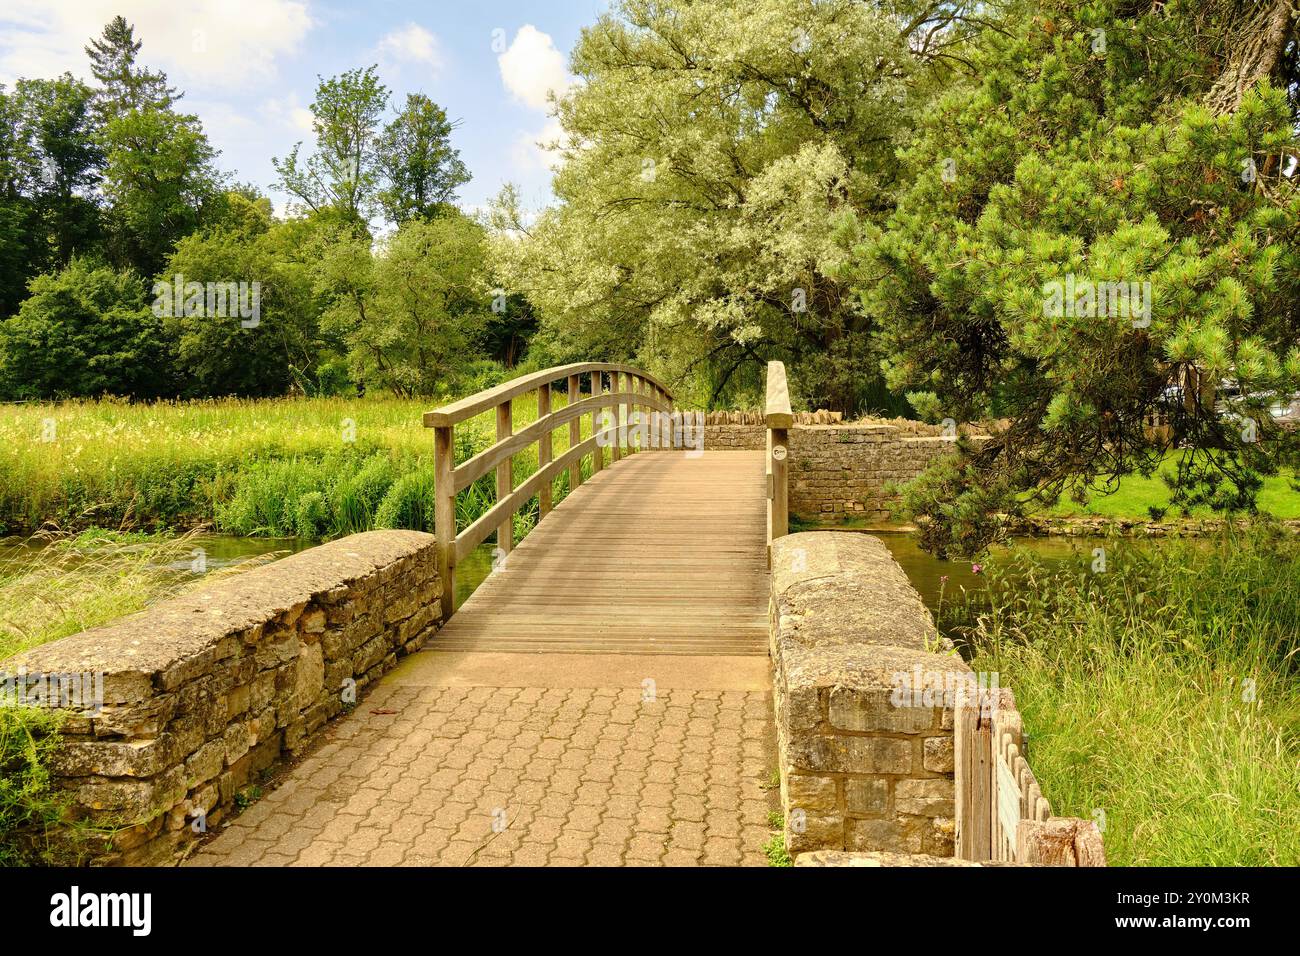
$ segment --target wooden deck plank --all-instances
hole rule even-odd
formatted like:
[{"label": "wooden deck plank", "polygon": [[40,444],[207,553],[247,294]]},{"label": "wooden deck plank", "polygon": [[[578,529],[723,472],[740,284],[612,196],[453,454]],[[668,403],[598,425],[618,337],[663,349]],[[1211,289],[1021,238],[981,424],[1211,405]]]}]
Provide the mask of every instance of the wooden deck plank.
[{"label": "wooden deck plank", "polygon": [[503,566],[486,579],[443,628],[428,649],[434,652],[495,651],[499,652],[709,655],[766,655],[768,628],[768,574],[765,558],[766,483],[762,452],[706,452],[694,458],[677,451],[648,451],[629,456],[595,474],[565,499],[510,553]]}]

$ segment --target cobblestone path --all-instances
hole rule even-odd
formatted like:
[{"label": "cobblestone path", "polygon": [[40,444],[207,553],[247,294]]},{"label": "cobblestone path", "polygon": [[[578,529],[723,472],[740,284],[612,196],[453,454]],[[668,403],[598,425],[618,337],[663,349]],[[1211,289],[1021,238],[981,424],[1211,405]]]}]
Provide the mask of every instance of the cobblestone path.
[{"label": "cobblestone path", "polygon": [[[767,817],[779,804],[769,781],[776,761],[767,658],[419,653],[401,665],[323,736],[323,743],[201,849],[186,865],[496,866],[501,865],[766,865],[762,846],[772,834]],[[497,686],[496,675],[511,675],[518,686]]]}]

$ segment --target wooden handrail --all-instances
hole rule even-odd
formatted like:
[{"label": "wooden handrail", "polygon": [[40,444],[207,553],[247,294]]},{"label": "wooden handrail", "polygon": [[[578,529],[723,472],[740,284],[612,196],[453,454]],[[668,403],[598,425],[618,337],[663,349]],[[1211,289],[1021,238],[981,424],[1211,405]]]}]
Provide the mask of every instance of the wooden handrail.
[{"label": "wooden handrail", "polygon": [[674,397],[665,385],[642,370],[627,365],[599,363],[578,363],[555,367],[529,374],[467,397],[424,414],[423,423],[426,428],[453,425],[496,407],[503,402],[556,381],[595,372],[623,373],[635,376],[653,385],[670,400]]},{"label": "wooden handrail", "polygon": [[[535,496],[539,498],[539,518],[544,518],[552,508],[552,481],[568,469],[571,492],[581,484],[581,459],[591,456],[593,474],[605,467],[604,447],[611,447],[612,464],[635,450],[622,410],[626,406],[629,416],[637,409],[672,414],[673,395],[666,386],[642,370],[626,365],[602,363],[576,363],[531,373],[424,414],[423,423],[435,432],[435,525],[444,621],[455,611],[455,567],[494,531],[500,550],[507,554],[513,546],[513,516]],[[458,423],[495,409],[495,443],[458,466],[455,462],[454,426]],[[455,520],[455,494],[495,471],[497,502],[457,535]],[[513,430],[513,399],[532,391],[538,396],[538,419],[517,431]],[[517,487],[513,487],[513,457],[534,443],[538,444],[538,469]],[[560,457],[553,457],[552,432],[568,424],[570,447]],[[552,412],[551,385],[559,380],[567,384],[568,404]],[[581,417],[592,414],[592,436],[581,441]],[[582,375],[590,376],[590,398],[580,399]],[[613,407],[612,423],[602,427],[602,411]],[[604,392],[606,375],[611,389]]]},{"label": "wooden handrail", "polygon": [[766,437],[766,472],[768,480],[768,557],[770,562],[772,540],[788,534],[788,431],[793,425],[794,420],[790,404],[786,372],[782,361],[770,361],[767,366],[765,411]]}]

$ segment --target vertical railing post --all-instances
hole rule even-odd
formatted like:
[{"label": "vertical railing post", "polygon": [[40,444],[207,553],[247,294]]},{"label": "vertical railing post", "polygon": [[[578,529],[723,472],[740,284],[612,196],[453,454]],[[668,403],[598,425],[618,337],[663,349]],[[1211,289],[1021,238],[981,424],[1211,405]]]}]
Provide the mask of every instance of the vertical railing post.
[{"label": "vertical railing post", "polygon": [[[569,467],[568,471],[569,479],[569,493],[574,491],[581,485],[581,460],[575,460]],[[568,377],[568,404],[572,405],[580,400],[580,385],[579,376],[575,374]],[[569,429],[569,449],[574,447],[581,442],[581,422],[579,416],[570,420]]]},{"label": "vertical railing post", "polygon": [[[513,456],[508,456],[496,468],[496,489],[497,501],[505,501],[513,492]],[[507,399],[496,407],[496,441],[500,442],[511,436],[513,427],[512,420],[512,401]],[[497,545],[504,554],[509,554],[513,545],[513,514],[508,514],[498,528],[497,535]]]},{"label": "vertical railing post", "polygon": [[[622,407],[620,403],[612,405],[613,411],[613,417],[614,439],[612,445],[612,462],[618,462],[622,456],[622,442],[623,438],[622,417]],[[625,376],[618,372],[611,372],[611,388],[613,393],[617,394],[623,391]]]},{"label": "vertical railing post", "polygon": [[[635,427],[638,405],[633,399],[627,406],[627,454],[630,456],[636,452],[637,448],[634,441],[636,433]],[[629,372],[627,379],[629,393],[636,394],[639,388],[639,377]]]},{"label": "vertical railing post", "polygon": [[766,381],[765,421],[767,428],[767,471],[769,478],[768,538],[770,562],[770,546],[772,541],[788,534],[788,462],[789,458],[788,431],[793,425],[785,368],[781,361],[768,362]]},{"label": "vertical railing post", "polygon": [[454,612],[456,527],[455,508],[456,494],[452,472],[455,466],[454,455],[453,426],[442,426],[434,428],[435,436],[435,533],[438,569],[442,591],[441,596],[442,619],[444,624]]},{"label": "vertical railing post", "polygon": [[[631,417],[634,424],[634,428],[628,441],[636,440],[635,451],[640,452],[644,450],[642,445],[644,417],[648,407],[638,402],[634,405]],[[645,394],[648,387],[644,379],[640,376],[634,376],[633,391],[639,395]]]},{"label": "vertical railing post", "polygon": [[[544,470],[552,460],[552,431],[548,428],[538,438],[538,454],[539,470]],[[551,414],[551,398],[550,383],[548,382],[539,388],[537,397],[538,420],[543,420]],[[539,490],[539,520],[547,515],[552,507],[552,481],[545,481]]]},{"label": "vertical railing post", "polygon": [[[591,372],[591,389],[593,399],[603,393],[603,376],[601,370]],[[593,455],[593,475],[600,472],[604,465],[604,450],[598,438]],[[599,436],[601,429],[603,408],[596,408],[592,414],[592,436]]]}]

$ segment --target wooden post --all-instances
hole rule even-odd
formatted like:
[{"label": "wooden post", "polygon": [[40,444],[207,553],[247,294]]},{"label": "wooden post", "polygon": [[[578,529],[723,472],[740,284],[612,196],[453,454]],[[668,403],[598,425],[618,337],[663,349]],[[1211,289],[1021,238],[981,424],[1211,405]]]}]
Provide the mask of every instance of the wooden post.
[{"label": "wooden post", "polygon": [[1028,866],[1086,867],[1105,866],[1105,859],[1100,834],[1094,822],[1073,818],[1056,817],[1045,821],[1022,820],[1017,827],[1015,860],[1018,864]]},{"label": "wooden post", "polygon": [[771,429],[772,453],[772,474],[773,482],[771,519],[772,523],[771,536],[773,540],[786,535],[788,531],[788,430],[782,429]]},{"label": "wooden post", "polygon": [[[581,485],[581,461],[575,460],[568,468],[570,494]],[[570,406],[580,400],[580,390],[579,375],[569,375],[568,382],[568,402]],[[575,447],[581,440],[581,423],[579,418],[575,418],[570,421],[569,428],[569,448]]]},{"label": "wooden post", "polygon": [[[622,455],[621,443],[622,439],[621,433],[622,412],[620,404],[614,404],[613,409],[613,426],[615,433],[612,448],[612,462],[616,463],[621,459]],[[622,373],[611,372],[611,389],[616,394],[622,391],[625,377]]]},{"label": "wooden post", "polygon": [[[640,450],[639,446],[636,442],[637,433],[635,425],[640,407],[634,400],[628,405],[628,433],[627,442],[628,454],[630,455]],[[629,382],[628,387],[631,393],[636,394],[640,393],[641,383],[639,376],[630,373],[628,377]]]},{"label": "wooden post", "polygon": [[992,796],[996,782],[993,776],[991,727],[988,719],[981,720],[981,695],[962,692],[957,702],[954,717],[955,808],[957,835],[955,855],[960,859],[981,862],[991,859],[991,827],[993,819]]},{"label": "wooden post", "polygon": [[454,458],[453,426],[435,427],[435,530],[438,568],[440,578],[442,619],[444,624],[454,612],[455,582],[455,541],[456,537],[455,508],[456,495],[453,476]]},{"label": "wooden post", "polygon": [[[593,475],[601,471],[604,465],[604,450],[598,439],[593,455]],[[601,371],[592,371],[591,376],[591,389],[593,398],[603,393],[603,376]],[[603,409],[597,408],[592,414],[592,434],[596,437],[600,432]]]},{"label": "wooden post", "polygon": [[766,381],[765,421],[768,430],[769,502],[769,561],[771,541],[788,534],[788,431],[793,425],[784,363],[773,361],[768,363]]},{"label": "wooden post", "polygon": [[[552,431],[548,428],[538,438],[538,454],[539,470],[544,469],[552,460]],[[538,409],[538,421],[543,420],[551,414],[551,402],[550,383],[546,383],[538,391],[537,405]],[[539,491],[539,519],[546,516],[552,508],[552,481],[545,481]]]},{"label": "wooden post", "polygon": [[[508,456],[496,469],[496,487],[497,501],[505,501],[513,490],[512,456]],[[500,442],[512,435],[512,401],[507,399],[496,407],[496,440]],[[508,514],[497,529],[497,545],[506,555],[513,549],[513,514]]]}]

